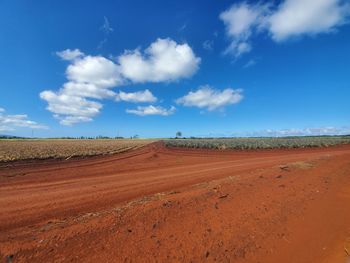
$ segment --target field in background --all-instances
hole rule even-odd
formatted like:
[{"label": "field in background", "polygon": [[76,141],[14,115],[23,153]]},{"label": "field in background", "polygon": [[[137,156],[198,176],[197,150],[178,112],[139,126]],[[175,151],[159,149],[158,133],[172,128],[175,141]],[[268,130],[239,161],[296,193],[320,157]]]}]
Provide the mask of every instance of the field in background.
[{"label": "field in background", "polygon": [[0,162],[14,161],[18,160],[39,159],[57,158],[58,159],[68,158],[80,156],[90,156],[108,154],[113,154],[140,147],[152,142],[155,140],[143,139],[100,139],[96,140],[80,139],[44,139],[32,140],[26,139],[24,140],[0,140]]},{"label": "field in background", "polygon": [[[67,159],[80,156],[89,156],[113,154],[137,148],[156,141],[156,139],[62,139],[5,139],[0,141],[0,162],[37,159],[46,159],[50,158],[57,159]],[[295,137],[273,138],[213,138],[201,139],[197,138],[193,139],[170,139],[162,140],[167,147],[205,148],[210,149],[238,149],[242,150],[247,149],[291,148],[327,147],[328,146],[343,144],[350,144],[350,136],[320,136],[318,137]]]},{"label": "field in background", "polygon": [[222,138],[218,139],[214,138],[212,139],[173,139],[164,141],[165,145],[169,147],[178,147],[197,148],[220,149],[258,149],[281,148],[298,148],[321,147],[326,147],[334,145],[345,144],[350,144],[350,136],[313,136],[311,137],[287,137],[273,138],[269,137],[263,138]]}]

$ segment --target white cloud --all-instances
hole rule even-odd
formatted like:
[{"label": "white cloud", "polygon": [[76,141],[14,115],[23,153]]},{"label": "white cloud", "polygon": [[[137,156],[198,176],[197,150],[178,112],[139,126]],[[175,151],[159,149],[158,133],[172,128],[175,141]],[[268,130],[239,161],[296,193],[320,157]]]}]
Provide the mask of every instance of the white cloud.
[{"label": "white cloud", "polygon": [[236,90],[229,88],[222,90],[223,91],[213,89],[213,88],[207,85],[201,87],[195,91],[191,91],[186,95],[176,100],[177,103],[186,106],[191,106],[201,108],[205,108],[210,111],[217,109],[220,109],[228,105],[235,104],[239,103],[243,98],[242,91],[241,89],[236,89]]},{"label": "white cloud", "polygon": [[61,59],[69,61],[72,61],[83,56],[85,54],[78,49],[70,50],[72,49],[67,49],[56,53]]},{"label": "white cloud", "polygon": [[137,109],[127,109],[126,112],[132,114],[138,115],[140,116],[155,115],[168,116],[172,114],[176,111],[176,108],[173,106],[170,107],[170,109],[167,109],[160,106],[156,106],[150,105],[148,106],[138,106]]},{"label": "white cloud", "polygon": [[141,103],[150,102],[150,103],[158,101],[157,100],[157,98],[147,89],[145,89],[147,90],[128,93],[121,91],[120,92],[116,94],[116,101],[123,101],[136,103],[141,102]]},{"label": "white cloud", "polygon": [[93,84],[97,86],[105,88],[105,87],[110,88],[122,83],[122,77],[120,76],[119,67],[112,61],[101,56],[86,56],[81,59],[76,60],[73,64],[69,65],[66,71],[67,79],[74,82],[84,83],[88,83]]},{"label": "white cloud", "polygon": [[[94,117],[98,115],[102,107],[101,103],[93,100],[114,99],[117,101],[136,102],[154,102],[158,99],[148,90],[140,91],[131,93],[121,92],[117,93],[113,91],[113,88],[129,83],[148,82],[165,82],[174,81],[192,76],[197,70],[200,62],[200,58],[196,57],[189,44],[178,44],[174,41],[170,39],[158,39],[145,50],[144,54],[141,54],[140,50],[126,51],[114,61],[101,56],[94,56],[86,55],[78,49],[72,50],[68,49],[57,53],[61,58],[70,61],[66,71],[67,82],[57,91],[46,90],[40,93],[40,97],[48,102],[47,109],[53,113],[55,118],[59,119],[61,124],[66,125],[70,125],[81,122],[92,121]],[[112,31],[106,18],[103,30],[110,32]],[[162,107],[153,107],[159,111]],[[143,109],[140,110],[151,110],[151,108]],[[165,113],[170,111],[162,111]]]},{"label": "white cloud", "polygon": [[47,129],[48,127],[31,120],[29,120],[27,115],[25,114],[10,115],[4,114],[5,110],[6,109],[0,108],[0,131],[11,131],[15,130],[15,128],[19,127],[35,129]]},{"label": "white cloud", "polygon": [[59,92],[66,95],[79,97],[83,97],[99,99],[110,98],[114,97],[116,95],[115,92],[107,88],[101,87],[101,86],[89,83],[72,82],[68,82],[63,85],[63,90],[62,88]]},{"label": "white cloud", "polygon": [[304,129],[307,135],[339,135],[350,134],[350,128],[348,127],[337,128],[335,127],[323,127],[319,128],[310,128]]},{"label": "white cloud", "polygon": [[57,93],[50,91],[44,91],[40,93],[40,97],[48,102],[47,108],[50,112],[54,113],[54,117],[60,120],[61,125],[71,125],[79,122],[83,122],[92,121],[93,117],[97,115],[102,107],[102,104],[97,102],[88,100],[82,97],[70,95],[65,94],[65,89]]},{"label": "white cloud", "polygon": [[249,43],[249,39],[252,34],[254,30],[257,30],[259,23],[260,25],[264,24],[264,18],[268,10],[268,5],[249,5],[245,2],[239,4],[234,4],[227,10],[221,13],[219,17],[224,23],[226,28],[226,32],[227,36],[231,39],[231,43],[224,53],[228,54],[228,53],[232,54],[236,57],[238,57],[245,53],[250,52],[251,48],[251,44]]},{"label": "white cloud", "polygon": [[63,117],[59,115],[54,115],[54,117],[60,120],[60,124],[64,125],[69,126],[73,125],[77,123],[88,122],[92,121],[92,118],[84,116],[67,116]]},{"label": "white cloud", "polygon": [[269,30],[274,40],[279,41],[285,40],[291,37],[310,34],[313,35],[324,32],[328,32],[338,26],[345,22],[346,18],[350,13],[350,6],[343,4],[343,1],[339,0],[314,0],[310,1],[300,0],[285,0],[279,7],[277,11],[269,18]]},{"label": "white cloud", "polygon": [[237,44],[231,45],[234,43],[231,43],[231,44],[227,50],[227,52],[234,52],[236,57],[238,57],[245,53],[249,53],[252,49],[252,47],[250,43],[246,42],[242,42]]},{"label": "white cloud", "polygon": [[47,109],[53,113],[55,118],[60,120],[60,124],[65,125],[71,125],[82,122],[92,121],[94,117],[98,115],[102,107],[101,103],[87,99],[88,98],[98,99],[113,98],[116,94],[110,89],[122,82],[118,69],[118,66],[113,62],[101,56],[79,56],[71,61],[71,64],[67,67],[66,74],[68,81],[56,92],[47,90],[40,93],[40,98],[47,101],[48,104]]},{"label": "white cloud", "polygon": [[195,56],[194,52],[188,44],[178,44],[174,41],[170,39],[158,39],[148,47],[142,55],[139,49],[131,51],[127,51],[122,55],[118,57],[118,61],[121,73],[125,78],[135,83],[144,82],[161,82],[174,81],[183,78],[190,78],[198,69],[201,59]]},{"label": "white cloud", "polygon": [[226,26],[227,35],[234,38],[239,38],[244,40],[248,38],[251,34],[252,26],[257,23],[257,19],[259,15],[259,9],[249,6],[246,2],[232,5],[229,9],[221,13],[219,17],[223,21]]},{"label": "white cloud", "polygon": [[285,129],[275,130],[269,129],[252,133],[249,133],[248,136],[270,136],[274,137],[295,136],[311,136],[332,135],[345,135],[350,134],[350,127],[339,127],[341,128],[333,127],[316,127],[314,128],[305,128],[301,129],[295,128]]},{"label": "white cloud", "polygon": [[283,41],[296,36],[313,35],[333,31],[339,26],[347,22],[350,14],[350,4],[345,4],[343,0],[285,0],[275,7],[271,4],[249,4],[245,2],[233,5],[228,9],[220,14],[219,18],[224,22],[226,30],[226,34],[230,39],[230,44],[224,53],[233,55],[237,58],[243,54],[250,52],[252,48],[251,39],[254,35],[264,32],[268,33],[274,41],[278,42]]}]

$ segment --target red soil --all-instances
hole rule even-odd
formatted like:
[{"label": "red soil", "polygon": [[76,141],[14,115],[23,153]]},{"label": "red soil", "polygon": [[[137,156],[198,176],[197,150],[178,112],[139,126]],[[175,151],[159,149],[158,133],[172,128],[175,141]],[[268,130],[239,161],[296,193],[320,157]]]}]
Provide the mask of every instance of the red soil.
[{"label": "red soil", "polygon": [[174,149],[166,149],[158,142],[137,150],[113,156],[99,157],[82,160],[24,162],[0,165],[0,257],[9,262],[215,262],[318,262],[346,262],[350,252],[350,145],[325,148],[283,150],[229,151]]}]

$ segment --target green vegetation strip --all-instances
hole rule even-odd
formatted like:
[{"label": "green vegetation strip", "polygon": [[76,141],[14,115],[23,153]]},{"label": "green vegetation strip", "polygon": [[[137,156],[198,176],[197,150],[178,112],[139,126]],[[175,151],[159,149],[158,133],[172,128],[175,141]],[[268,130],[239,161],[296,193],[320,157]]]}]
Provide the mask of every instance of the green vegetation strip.
[{"label": "green vegetation strip", "polygon": [[214,138],[198,139],[200,138],[192,139],[174,139],[164,140],[165,145],[169,147],[203,148],[212,149],[259,149],[286,148],[300,148],[321,147],[325,147],[342,144],[350,144],[350,136],[311,136],[309,137],[283,137],[273,138],[269,137],[259,138]]}]

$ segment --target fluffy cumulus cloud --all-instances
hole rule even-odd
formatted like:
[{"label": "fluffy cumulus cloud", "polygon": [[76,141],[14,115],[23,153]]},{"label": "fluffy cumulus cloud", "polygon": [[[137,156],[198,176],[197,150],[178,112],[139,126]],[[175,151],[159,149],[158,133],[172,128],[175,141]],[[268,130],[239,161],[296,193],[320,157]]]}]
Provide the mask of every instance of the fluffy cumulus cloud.
[{"label": "fluffy cumulus cloud", "polygon": [[244,2],[240,4],[234,4],[227,10],[221,13],[219,17],[224,22],[226,29],[226,34],[231,39],[231,43],[225,51],[226,54],[230,53],[237,57],[241,56],[241,55],[250,51],[251,49],[251,43],[248,41],[254,31],[261,27],[265,22],[265,17],[268,12],[268,5],[249,5],[245,2]]},{"label": "fluffy cumulus cloud", "polygon": [[93,117],[97,115],[102,107],[102,104],[94,101],[88,100],[83,97],[66,94],[64,89],[57,93],[50,91],[44,91],[40,93],[40,97],[48,102],[47,110],[54,113],[54,117],[60,120],[60,124],[65,125],[70,125],[75,124],[81,122],[85,122],[92,121]]},{"label": "fluffy cumulus cloud", "polygon": [[[47,109],[53,113],[55,118],[59,119],[62,125],[70,125],[82,122],[92,121],[99,113],[103,106],[100,100],[107,99],[113,99],[117,101],[134,102],[156,102],[157,98],[148,90],[141,91],[130,93],[113,91],[114,88],[122,85],[143,82],[168,82],[191,77],[198,69],[200,61],[188,44],[179,44],[170,39],[158,39],[142,52],[138,49],[131,51],[126,51],[114,60],[108,59],[102,56],[94,56],[86,55],[78,49],[69,49],[56,53],[60,58],[69,62],[66,72],[67,82],[63,84],[61,88],[56,91],[46,90],[40,93],[40,97],[48,103]],[[136,109],[150,112],[154,111],[161,115],[168,115],[174,111],[165,109],[151,105],[147,108]]]},{"label": "fluffy cumulus cloud", "polygon": [[[122,82],[117,66],[114,62],[101,56],[91,56],[79,55],[71,59],[71,64],[67,67],[66,74],[68,81],[57,91],[47,90],[40,93],[40,98],[48,102],[47,110],[53,113],[55,118],[59,120],[61,125],[71,125],[82,122],[92,121],[95,116],[98,115],[103,105],[96,101],[98,99],[113,98],[116,94],[112,88]],[[72,52],[66,52],[65,55]],[[74,52],[80,54],[81,52]]]},{"label": "fluffy cumulus cloud", "polygon": [[108,88],[106,88],[102,86],[87,82],[68,82],[63,85],[63,87],[59,93],[69,96],[83,97],[88,98],[101,99],[113,97],[116,95],[115,92]]},{"label": "fluffy cumulus cloud", "polygon": [[139,106],[135,109],[127,109],[126,112],[132,114],[134,114],[140,116],[155,115],[168,116],[173,114],[174,112],[175,114],[176,108],[173,106],[172,106],[168,109],[158,106],[148,105],[150,106]]},{"label": "fluffy cumulus cloud", "polygon": [[48,127],[31,120],[29,120],[27,115],[25,114],[21,114],[11,115],[5,114],[5,109],[1,108],[0,109],[0,131],[12,131],[19,127],[25,128],[36,129],[47,129]]},{"label": "fluffy cumulus cloud", "polygon": [[284,0],[277,7],[270,4],[250,4],[243,2],[239,4],[235,4],[220,14],[220,19],[224,22],[227,35],[231,42],[225,53],[229,53],[237,57],[252,50],[251,37],[259,33],[266,32],[274,41],[278,42],[285,41],[293,37],[298,37],[306,35],[313,35],[333,31],[339,26],[347,22],[350,14],[350,5],[342,0],[314,0],[310,1],[300,0]]},{"label": "fluffy cumulus cloud", "polygon": [[186,106],[193,107],[203,108],[212,111],[216,109],[221,109],[226,106],[239,103],[243,99],[242,90],[237,88],[236,90],[229,88],[222,90],[222,91],[214,89],[209,86],[203,86],[195,91],[191,91],[186,95],[176,100],[176,103]]},{"label": "fluffy cumulus cloud", "polygon": [[86,56],[82,58],[74,61],[74,63],[69,65],[66,71],[67,79],[72,82],[85,83],[89,83],[97,86],[103,88],[110,88],[122,83],[122,77],[119,71],[119,66],[112,61],[101,56]]},{"label": "fluffy cumulus cloud", "polygon": [[344,1],[338,0],[315,0],[311,1],[299,0],[286,0],[279,6],[278,10],[269,17],[269,30],[274,40],[279,41],[285,40],[290,37],[308,34],[313,35],[324,32],[328,32],[340,25],[345,23],[350,13],[350,4],[344,4]]},{"label": "fluffy cumulus cloud", "polygon": [[158,39],[148,47],[143,53],[138,49],[131,51],[127,51],[122,55],[118,57],[118,62],[120,66],[120,71],[123,76],[133,82],[161,82],[174,81],[183,78],[190,78],[198,69],[201,59],[195,56],[194,52],[188,44],[178,44],[174,41],[170,39]]},{"label": "fluffy cumulus cloud", "polygon": [[116,94],[116,100],[119,101],[123,101],[137,103],[144,103],[149,102],[147,103],[152,103],[157,101],[157,98],[147,89],[143,91],[132,92],[128,93],[121,91],[120,92]]}]

